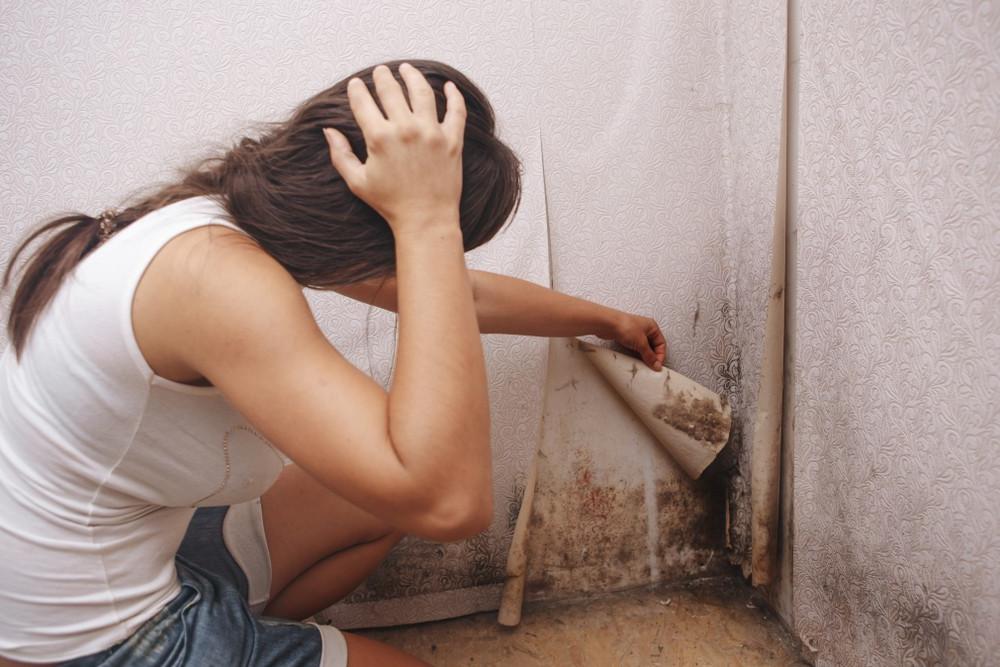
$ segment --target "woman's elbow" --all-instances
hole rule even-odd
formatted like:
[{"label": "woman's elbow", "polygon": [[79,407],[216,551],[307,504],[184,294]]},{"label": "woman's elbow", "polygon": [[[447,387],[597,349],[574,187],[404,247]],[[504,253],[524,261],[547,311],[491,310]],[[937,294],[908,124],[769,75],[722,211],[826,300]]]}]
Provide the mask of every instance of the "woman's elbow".
[{"label": "woman's elbow", "polygon": [[424,517],[421,536],[439,542],[454,542],[469,538],[486,530],[490,527],[493,517],[493,504],[492,493],[487,492],[478,497],[460,496],[439,500],[436,504]]}]

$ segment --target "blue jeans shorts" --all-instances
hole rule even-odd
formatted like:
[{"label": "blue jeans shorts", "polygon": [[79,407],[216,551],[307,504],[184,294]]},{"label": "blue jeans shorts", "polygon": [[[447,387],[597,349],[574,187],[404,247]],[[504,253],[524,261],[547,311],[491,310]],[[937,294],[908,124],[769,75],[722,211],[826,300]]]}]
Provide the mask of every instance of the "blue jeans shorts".
[{"label": "blue jeans shorts", "polygon": [[[347,648],[343,635],[335,627],[261,616],[249,605],[250,585],[247,574],[234,558],[223,537],[223,521],[231,506],[199,507],[195,512],[175,559],[181,590],[162,610],[143,624],[127,639],[107,649],[62,663],[61,667],[200,667],[208,666],[262,667],[347,667]],[[260,521],[259,499],[238,507],[233,518],[243,522]],[[268,568],[266,579],[270,578],[266,544],[248,547],[244,539],[242,549],[263,549],[262,557]],[[229,531],[245,529],[231,524]],[[254,529],[247,525],[245,533]]]}]

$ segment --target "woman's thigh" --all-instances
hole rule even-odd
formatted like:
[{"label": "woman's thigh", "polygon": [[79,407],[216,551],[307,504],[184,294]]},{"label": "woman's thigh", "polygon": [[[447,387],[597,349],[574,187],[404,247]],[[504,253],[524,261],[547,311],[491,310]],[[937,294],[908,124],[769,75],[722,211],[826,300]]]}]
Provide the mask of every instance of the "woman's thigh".
[{"label": "woman's thigh", "polygon": [[359,544],[375,541],[391,532],[391,527],[383,521],[359,508],[323,486],[295,463],[286,466],[274,484],[261,497],[262,515],[266,540],[271,562],[270,599],[274,599],[290,582],[317,563],[332,554]]},{"label": "woman's thigh", "polygon": [[154,616],[144,623],[125,640],[107,649],[63,663],[67,667],[197,667],[208,665],[228,665],[243,667],[348,667],[347,638],[334,627],[253,616],[246,604],[245,593],[225,577],[178,554],[176,564],[181,588],[179,593]]}]

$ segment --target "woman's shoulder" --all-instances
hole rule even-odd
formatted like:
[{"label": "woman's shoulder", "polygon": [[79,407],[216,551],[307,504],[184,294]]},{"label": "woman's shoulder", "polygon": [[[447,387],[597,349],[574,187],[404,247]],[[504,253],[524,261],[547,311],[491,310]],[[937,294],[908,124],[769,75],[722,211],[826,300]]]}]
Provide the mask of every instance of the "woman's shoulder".
[{"label": "woman's shoulder", "polygon": [[136,289],[132,310],[133,327],[139,347],[150,366],[158,375],[182,382],[204,375],[196,361],[220,346],[237,342],[261,330],[265,321],[274,332],[303,324],[301,318],[307,314],[312,322],[301,288],[284,268],[245,233],[228,226],[206,225],[191,229],[171,239],[154,258]]}]

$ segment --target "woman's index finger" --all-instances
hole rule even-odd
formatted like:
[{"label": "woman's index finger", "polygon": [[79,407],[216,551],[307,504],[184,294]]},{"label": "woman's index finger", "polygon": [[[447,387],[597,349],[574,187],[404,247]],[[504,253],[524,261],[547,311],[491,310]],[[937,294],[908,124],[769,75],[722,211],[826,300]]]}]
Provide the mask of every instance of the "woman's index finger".
[{"label": "woman's index finger", "polygon": [[350,107],[361,130],[365,137],[367,142],[372,132],[387,122],[376,104],[366,84],[360,78],[352,78],[348,83],[347,89]]}]

